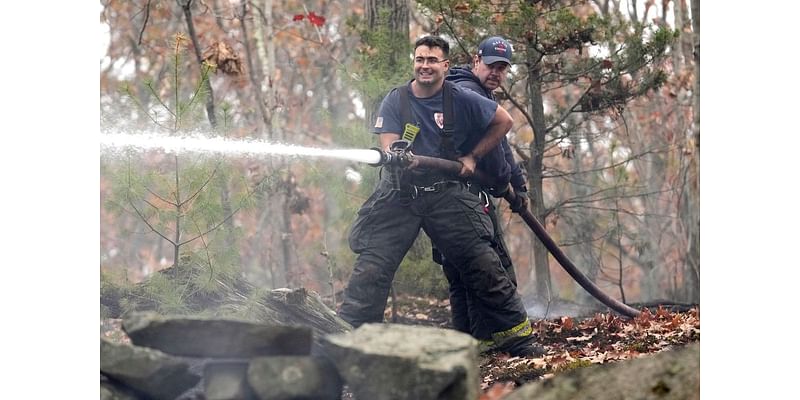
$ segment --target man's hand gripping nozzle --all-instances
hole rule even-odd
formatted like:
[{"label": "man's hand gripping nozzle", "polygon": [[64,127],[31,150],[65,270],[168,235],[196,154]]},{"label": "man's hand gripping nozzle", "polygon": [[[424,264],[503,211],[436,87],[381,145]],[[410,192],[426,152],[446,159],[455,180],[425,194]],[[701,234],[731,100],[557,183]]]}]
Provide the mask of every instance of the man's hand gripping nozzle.
[{"label": "man's hand gripping nozzle", "polygon": [[400,190],[400,178],[402,170],[414,167],[414,156],[410,149],[411,143],[406,140],[397,140],[391,143],[388,152],[378,148],[371,148],[381,153],[381,157],[379,162],[369,165],[376,166],[383,166],[390,175],[390,179],[393,191]]}]

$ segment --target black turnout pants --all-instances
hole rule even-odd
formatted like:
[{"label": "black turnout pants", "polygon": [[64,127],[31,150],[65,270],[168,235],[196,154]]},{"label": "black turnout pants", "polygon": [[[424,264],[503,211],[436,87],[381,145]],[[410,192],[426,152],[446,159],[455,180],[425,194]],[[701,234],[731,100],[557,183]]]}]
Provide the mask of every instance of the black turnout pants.
[{"label": "black turnout pants", "polygon": [[390,192],[390,183],[384,178],[376,190],[362,206],[352,227],[349,239],[350,247],[358,256],[340,308],[340,316],[355,327],[367,322],[382,322],[388,295],[395,272],[421,229],[429,236],[434,244],[457,269],[465,288],[470,294],[475,311],[486,326],[492,327],[493,333],[505,331],[527,321],[527,313],[513,283],[492,246],[494,231],[490,217],[483,209],[484,205],[479,196],[470,192],[466,184],[456,181],[443,186],[437,192],[424,192],[413,198],[406,192]]},{"label": "black turnout pants", "polygon": [[[441,265],[449,284],[449,293],[452,322],[454,329],[470,334],[480,340],[491,340],[491,334],[498,331],[497,327],[487,324],[480,313],[479,308],[475,306],[473,297],[469,292],[461,276],[460,269],[449,259],[441,255],[438,249],[433,247],[433,258]],[[517,282],[514,267],[503,238],[503,232],[497,216],[497,211],[494,201],[488,200],[488,213],[495,233],[491,240],[493,248],[499,257],[505,273],[513,284],[513,290],[516,290]]]}]

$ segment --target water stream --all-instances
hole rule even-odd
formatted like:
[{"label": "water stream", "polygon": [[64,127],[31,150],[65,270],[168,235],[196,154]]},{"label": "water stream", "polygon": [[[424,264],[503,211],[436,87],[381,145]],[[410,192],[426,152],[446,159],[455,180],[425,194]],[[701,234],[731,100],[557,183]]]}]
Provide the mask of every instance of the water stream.
[{"label": "water stream", "polygon": [[380,161],[380,153],[370,149],[326,149],[276,143],[255,139],[232,139],[199,134],[175,136],[171,136],[149,132],[135,133],[105,132],[100,135],[101,154],[112,154],[124,151],[141,151],[154,150],[180,154],[185,153],[212,154],[261,158],[268,156],[309,157],[339,159],[367,163],[376,163]]}]

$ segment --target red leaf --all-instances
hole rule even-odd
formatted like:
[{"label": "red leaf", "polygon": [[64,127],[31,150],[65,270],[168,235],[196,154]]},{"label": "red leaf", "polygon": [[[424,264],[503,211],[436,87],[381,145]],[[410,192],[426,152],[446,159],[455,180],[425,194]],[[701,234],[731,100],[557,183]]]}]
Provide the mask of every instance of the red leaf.
[{"label": "red leaf", "polygon": [[312,11],[313,12],[309,12],[308,16],[309,22],[318,27],[321,27],[325,22],[325,17],[318,15],[317,15]]},{"label": "red leaf", "polygon": [[489,387],[489,389],[480,396],[479,400],[495,400],[500,399],[510,393],[514,390],[514,382],[498,382]]},{"label": "red leaf", "polygon": [[298,15],[294,15],[292,20],[295,21],[300,21],[304,19],[304,15],[302,14],[296,14]]},{"label": "red leaf", "polygon": [[574,322],[572,318],[566,316],[561,318],[562,325],[565,330],[572,330],[574,326]]}]

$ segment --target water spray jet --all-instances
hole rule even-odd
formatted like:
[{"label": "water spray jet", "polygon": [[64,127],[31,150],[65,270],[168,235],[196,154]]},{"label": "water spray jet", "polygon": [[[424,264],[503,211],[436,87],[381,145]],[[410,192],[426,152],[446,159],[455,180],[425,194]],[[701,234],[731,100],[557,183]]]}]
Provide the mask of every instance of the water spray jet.
[{"label": "water spray jet", "polygon": [[273,155],[286,156],[298,156],[335,159],[375,164],[380,162],[381,153],[373,149],[325,149],[274,143],[253,139],[238,140],[220,137],[207,137],[202,135],[168,136],[149,133],[139,134],[107,133],[100,136],[101,151],[108,152],[121,151],[127,149],[136,151],[159,150],[169,153],[185,153],[214,154],[253,157],[261,157]]}]

